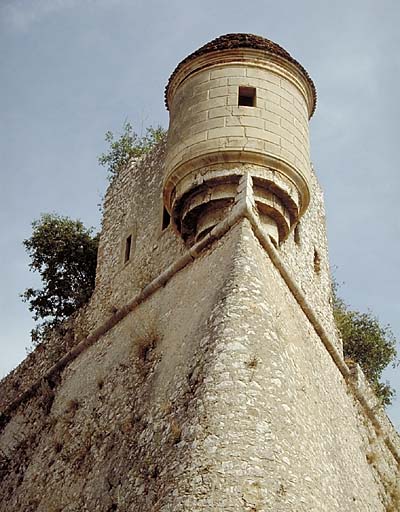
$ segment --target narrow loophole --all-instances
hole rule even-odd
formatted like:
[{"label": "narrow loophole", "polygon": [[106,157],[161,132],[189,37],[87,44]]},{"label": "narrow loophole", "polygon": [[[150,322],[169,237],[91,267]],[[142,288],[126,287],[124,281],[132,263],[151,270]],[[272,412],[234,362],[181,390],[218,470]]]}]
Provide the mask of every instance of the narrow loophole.
[{"label": "narrow loophole", "polygon": [[239,87],[238,100],[238,105],[241,106],[254,107],[256,104],[256,89],[252,87],[247,87],[241,86]]},{"label": "narrow loophole", "polygon": [[321,270],[321,259],[319,254],[317,250],[314,249],[314,263],[313,261],[314,267],[314,272],[317,274],[319,274]]},{"label": "narrow loophole", "polygon": [[125,263],[129,261],[131,253],[132,240],[132,236],[130,234],[126,239],[125,247],[125,251],[124,260]]},{"label": "narrow loophole", "polygon": [[295,245],[300,245],[301,242],[300,237],[300,225],[299,223],[295,226],[294,233],[294,242],[297,244]]},{"label": "narrow loophole", "polygon": [[162,223],[162,230],[165,230],[170,224],[170,216],[166,208],[164,206],[163,210]]}]

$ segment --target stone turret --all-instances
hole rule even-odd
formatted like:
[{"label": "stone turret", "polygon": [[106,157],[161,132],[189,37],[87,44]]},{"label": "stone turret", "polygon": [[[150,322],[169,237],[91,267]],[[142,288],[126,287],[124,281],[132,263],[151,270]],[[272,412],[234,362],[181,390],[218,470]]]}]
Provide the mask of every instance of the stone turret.
[{"label": "stone turret", "polygon": [[231,207],[239,178],[245,171],[251,174],[254,181],[256,204],[264,226],[277,245],[283,242],[307,208],[310,198],[310,167],[308,122],[314,111],[316,102],[315,87],[305,69],[280,46],[262,37],[246,34],[229,34],[215,39],[184,59],[173,72],[166,89],[166,105],[170,112],[170,118],[164,187],[164,206],[181,236],[190,242],[199,240],[219,222]]}]

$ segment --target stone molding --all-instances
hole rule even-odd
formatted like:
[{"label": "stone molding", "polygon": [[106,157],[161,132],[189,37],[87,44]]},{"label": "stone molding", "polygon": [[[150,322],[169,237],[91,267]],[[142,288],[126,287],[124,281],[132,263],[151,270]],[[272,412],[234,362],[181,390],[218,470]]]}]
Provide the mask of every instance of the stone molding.
[{"label": "stone molding", "polygon": [[310,200],[310,194],[306,179],[300,171],[294,168],[292,164],[282,158],[278,158],[265,152],[226,150],[223,154],[218,150],[200,155],[190,160],[175,168],[166,177],[164,183],[164,203],[170,214],[173,210],[173,204],[177,196],[183,196],[193,185],[190,178],[194,173],[202,177],[209,171],[222,165],[229,168],[229,165],[256,165],[263,169],[267,172],[271,170],[279,173],[293,185],[293,193],[299,196],[301,202],[299,206],[299,218],[303,215],[309,204]]}]

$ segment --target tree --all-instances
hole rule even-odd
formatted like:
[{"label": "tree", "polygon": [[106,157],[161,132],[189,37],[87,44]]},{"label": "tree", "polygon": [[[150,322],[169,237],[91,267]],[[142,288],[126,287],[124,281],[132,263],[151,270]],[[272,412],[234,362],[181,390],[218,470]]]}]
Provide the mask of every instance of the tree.
[{"label": "tree", "polygon": [[382,326],[372,312],[364,313],[350,309],[337,294],[338,284],[333,282],[333,309],[336,325],[342,338],[345,359],[353,361],[359,364],[363,370],[366,377],[383,406],[390,405],[395,394],[393,388],[387,383],[380,382],[383,370],[390,364],[394,366],[398,365],[396,346],[396,340],[389,326]]},{"label": "tree", "polygon": [[36,344],[43,340],[46,333],[51,328],[59,325],[88,301],[94,289],[99,235],[93,235],[93,229],[86,229],[81,221],[72,219],[54,214],[43,214],[39,220],[35,220],[32,224],[32,234],[30,238],[26,239],[23,243],[31,259],[30,270],[39,273],[43,285],[41,289],[28,288],[21,294],[23,301],[29,302],[29,310],[33,312],[34,319],[43,321],[32,332],[32,340]]},{"label": "tree", "polygon": [[123,132],[117,139],[111,131],[107,131],[105,135],[105,140],[110,146],[109,151],[100,155],[98,160],[101,165],[106,167],[108,172],[108,179],[111,181],[130,160],[132,158],[137,158],[150,151],[165,135],[165,131],[160,125],[155,128],[151,126],[147,128],[144,136],[140,136],[133,131],[133,126],[128,122],[123,123]]},{"label": "tree", "polygon": [[[28,288],[21,294],[23,301],[27,302],[35,320],[40,322],[32,332],[32,339],[35,345],[43,341],[50,329],[59,326],[89,300],[94,288],[99,236],[93,234],[93,229],[86,229],[81,221],[53,214],[45,214],[32,223],[32,236],[23,243],[31,259],[30,269],[40,274],[43,286],[41,289]],[[160,126],[147,128],[144,136],[139,136],[134,132],[131,123],[125,122],[123,126],[123,132],[117,140],[111,131],[107,132],[105,138],[110,145],[109,151],[99,156],[99,163],[107,168],[111,181],[131,158],[139,157],[148,152],[164,137],[165,131]]]}]

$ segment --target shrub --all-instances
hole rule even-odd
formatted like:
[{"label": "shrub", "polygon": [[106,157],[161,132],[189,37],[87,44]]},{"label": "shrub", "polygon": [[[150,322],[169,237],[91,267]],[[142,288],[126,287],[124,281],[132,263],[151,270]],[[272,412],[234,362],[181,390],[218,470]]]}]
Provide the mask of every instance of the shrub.
[{"label": "shrub", "polygon": [[379,382],[383,371],[390,363],[394,366],[398,365],[396,346],[396,340],[389,326],[382,326],[376,317],[371,312],[365,313],[350,309],[348,305],[337,295],[337,283],[333,282],[333,309],[335,321],[343,342],[344,357],[358,363],[362,368],[367,379],[384,406],[390,405],[395,394],[393,388],[387,383]]},{"label": "shrub", "polygon": [[108,174],[108,178],[111,182],[122,168],[127,165],[131,158],[137,158],[150,151],[165,135],[165,131],[161,126],[153,127],[151,126],[147,128],[144,136],[140,136],[134,131],[132,125],[128,122],[124,122],[122,134],[117,139],[111,131],[107,131],[105,135],[105,140],[109,145],[109,151],[100,155],[98,160],[101,165],[107,168]]}]

